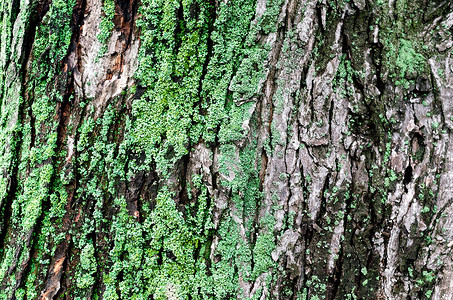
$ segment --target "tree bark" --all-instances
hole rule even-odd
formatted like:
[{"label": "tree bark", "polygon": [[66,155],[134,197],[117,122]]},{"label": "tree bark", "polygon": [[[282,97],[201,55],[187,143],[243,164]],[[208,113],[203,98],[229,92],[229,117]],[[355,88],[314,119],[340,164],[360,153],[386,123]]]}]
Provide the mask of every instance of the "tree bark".
[{"label": "tree bark", "polygon": [[453,294],[453,131],[453,4],[447,0],[355,0],[351,1],[305,0],[13,0],[1,2],[0,73],[0,263],[1,299],[419,299],[450,299]]}]

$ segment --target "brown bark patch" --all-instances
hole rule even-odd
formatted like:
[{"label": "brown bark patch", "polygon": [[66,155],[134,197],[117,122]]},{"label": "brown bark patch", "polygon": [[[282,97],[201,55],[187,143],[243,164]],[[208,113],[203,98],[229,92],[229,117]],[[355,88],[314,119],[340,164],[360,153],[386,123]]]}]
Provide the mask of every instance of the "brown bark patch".
[{"label": "brown bark patch", "polygon": [[39,300],[48,300],[52,299],[57,294],[61,287],[61,283],[60,283],[64,268],[64,263],[66,259],[66,253],[68,246],[66,242],[61,245],[57,248],[56,254],[51,265],[47,279],[47,283],[45,289],[41,293]]}]

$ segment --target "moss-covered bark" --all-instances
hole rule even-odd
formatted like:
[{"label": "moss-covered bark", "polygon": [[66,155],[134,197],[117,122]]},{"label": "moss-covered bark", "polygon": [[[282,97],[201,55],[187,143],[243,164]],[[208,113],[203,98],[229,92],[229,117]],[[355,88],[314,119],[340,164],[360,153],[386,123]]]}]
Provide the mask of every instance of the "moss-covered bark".
[{"label": "moss-covered bark", "polygon": [[212,0],[17,0],[0,2],[0,105],[0,299],[447,299],[452,294],[453,262],[450,253],[453,242],[453,100],[453,7],[450,1],[418,1]]}]

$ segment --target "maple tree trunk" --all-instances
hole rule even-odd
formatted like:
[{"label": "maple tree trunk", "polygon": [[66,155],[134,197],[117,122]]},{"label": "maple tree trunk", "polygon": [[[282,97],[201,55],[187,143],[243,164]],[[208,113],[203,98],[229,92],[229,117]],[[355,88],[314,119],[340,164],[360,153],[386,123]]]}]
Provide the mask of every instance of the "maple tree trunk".
[{"label": "maple tree trunk", "polygon": [[0,2],[0,100],[0,299],[449,299],[453,293],[453,57],[453,5],[451,1],[403,0],[224,0],[7,0]]}]

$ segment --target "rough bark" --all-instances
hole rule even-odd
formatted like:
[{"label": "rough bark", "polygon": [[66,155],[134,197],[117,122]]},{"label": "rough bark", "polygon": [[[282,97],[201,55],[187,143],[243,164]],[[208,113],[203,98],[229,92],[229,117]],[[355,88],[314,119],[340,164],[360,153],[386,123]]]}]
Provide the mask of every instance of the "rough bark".
[{"label": "rough bark", "polygon": [[14,0],[1,2],[0,73],[0,264],[0,299],[450,299],[453,294],[453,134],[453,4],[446,0],[333,1],[325,0],[174,0]]}]

